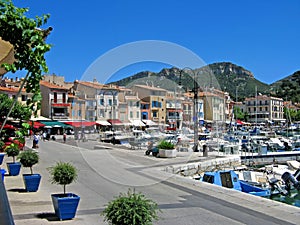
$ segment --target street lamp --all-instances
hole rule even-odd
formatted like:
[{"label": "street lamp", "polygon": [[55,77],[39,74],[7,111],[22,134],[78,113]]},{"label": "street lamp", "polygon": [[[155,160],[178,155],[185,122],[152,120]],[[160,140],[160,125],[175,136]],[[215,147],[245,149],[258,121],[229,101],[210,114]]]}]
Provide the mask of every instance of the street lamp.
[{"label": "street lamp", "polygon": [[54,112],[53,107],[53,103],[54,99],[51,99],[50,104],[51,118],[51,120],[53,120],[53,116]]},{"label": "street lamp", "polygon": [[112,139],[113,145],[115,145],[115,133],[113,123],[115,118],[114,117],[115,111],[114,113],[114,108],[115,100],[114,102],[115,97],[115,93],[117,93],[110,90],[101,90],[101,94],[104,96],[106,93],[110,93],[112,95],[111,110],[111,115],[110,115],[112,122],[112,126],[111,131],[112,129],[113,141]]},{"label": "street lamp", "polygon": [[185,70],[186,69],[190,70],[193,74],[193,78],[194,80],[193,84],[194,102],[193,121],[194,119],[194,143],[193,150],[194,152],[198,152],[199,151],[198,148],[198,122],[199,124],[198,117],[198,84],[196,81],[196,75],[194,71],[194,70],[189,67],[184,67],[180,72],[180,84],[178,85],[181,85],[181,72]]}]

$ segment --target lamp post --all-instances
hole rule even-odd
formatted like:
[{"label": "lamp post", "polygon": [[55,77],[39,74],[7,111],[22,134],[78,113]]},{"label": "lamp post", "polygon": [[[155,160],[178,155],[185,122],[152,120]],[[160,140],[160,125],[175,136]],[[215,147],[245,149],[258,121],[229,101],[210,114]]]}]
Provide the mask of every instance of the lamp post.
[{"label": "lamp post", "polygon": [[193,116],[194,124],[193,129],[194,127],[194,143],[193,150],[194,152],[198,152],[198,138],[199,140],[198,133],[198,122],[199,124],[198,117],[198,84],[196,81],[196,75],[194,71],[189,67],[183,67],[185,68],[181,69],[180,76],[180,86],[181,84],[181,72],[185,70],[186,69],[190,70],[193,74],[193,80],[194,78],[193,87],[194,99],[193,97],[194,105]]},{"label": "lamp post", "polygon": [[112,142],[114,146],[115,144],[115,133],[113,123],[115,118],[114,117],[115,111],[114,113],[114,108],[115,100],[114,102],[115,93],[117,93],[110,90],[101,90],[101,94],[104,96],[106,93],[110,93],[112,95],[111,110],[111,115],[110,115],[112,122],[112,129],[111,127],[113,137]]},{"label": "lamp post", "polygon": [[50,102],[50,106],[51,116],[51,120],[53,120],[53,116],[54,112],[53,107],[53,103],[54,99],[51,99]]},{"label": "lamp post", "polygon": [[[112,120],[113,121],[114,121],[114,94],[111,90],[112,96],[112,100],[111,113],[112,115],[111,114]],[[115,144],[115,136],[113,122],[112,124],[113,139],[112,141],[113,143],[114,146]]]}]

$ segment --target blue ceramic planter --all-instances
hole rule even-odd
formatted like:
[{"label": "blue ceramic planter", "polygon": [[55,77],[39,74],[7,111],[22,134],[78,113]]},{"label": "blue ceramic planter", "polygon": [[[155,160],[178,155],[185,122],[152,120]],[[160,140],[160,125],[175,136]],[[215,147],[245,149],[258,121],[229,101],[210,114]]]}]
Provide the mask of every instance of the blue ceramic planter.
[{"label": "blue ceramic planter", "polygon": [[56,216],[61,220],[70,219],[74,218],[76,213],[80,198],[80,197],[72,193],[68,193],[64,194],[53,194],[51,195],[54,208]]},{"label": "blue ceramic planter", "polygon": [[18,162],[14,163],[7,163],[7,168],[10,176],[15,176],[19,175],[21,166],[22,165]]},{"label": "blue ceramic planter", "polygon": [[4,181],[4,176],[6,172],[6,170],[2,169],[0,169],[1,171],[2,181]]},{"label": "blue ceramic planter", "polygon": [[0,153],[0,166],[2,164],[5,154],[6,153]]},{"label": "blue ceramic planter", "polygon": [[29,192],[36,192],[38,190],[41,178],[41,175],[39,174],[23,174],[23,178],[25,186],[26,191]]}]

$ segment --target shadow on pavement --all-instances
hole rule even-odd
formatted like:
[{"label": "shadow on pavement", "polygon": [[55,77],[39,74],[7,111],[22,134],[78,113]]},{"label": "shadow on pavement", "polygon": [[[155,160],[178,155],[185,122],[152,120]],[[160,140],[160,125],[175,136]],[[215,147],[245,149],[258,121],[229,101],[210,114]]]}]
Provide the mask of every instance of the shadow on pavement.
[{"label": "shadow on pavement", "polygon": [[26,193],[27,193],[26,189],[22,188],[16,188],[12,189],[8,189],[7,191],[13,192]]},{"label": "shadow on pavement", "polygon": [[49,221],[60,221],[60,219],[54,214],[56,213],[39,213],[41,214],[37,214],[36,217],[40,219],[45,219]]}]

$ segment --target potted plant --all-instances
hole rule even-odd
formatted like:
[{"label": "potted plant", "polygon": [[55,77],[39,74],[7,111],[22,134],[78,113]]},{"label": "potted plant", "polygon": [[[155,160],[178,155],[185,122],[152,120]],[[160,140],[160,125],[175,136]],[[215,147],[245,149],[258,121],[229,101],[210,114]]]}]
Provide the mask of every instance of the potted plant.
[{"label": "potted plant", "polygon": [[66,185],[68,185],[77,180],[78,174],[76,167],[74,167],[71,163],[65,162],[58,162],[52,167],[48,168],[50,175],[50,179],[51,183],[61,185],[63,186],[63,190],[64,192],[60,194],[53,194],[51,195],[54,208],[56,216],[61,220],[70,219],[74,218],[76,213],[80,198],[79,196],[73,193],[67,193],[66,190]]},{"label": "potted plant", "polygon": [[0,142],[0,166],[2,163],[5,155],[6,154],[2,152],[3,150],[3,146],[4,148],[5,144],[1,139]]},{"label": "potted plant", "polygon": [[29,174],[23,174],[23,178],[25,186],[26,191],[31,192],[35,192],[38,190],[41,178],[41,175],[39,174],[34,174],[33,171],[33,165],[37,164],[39,161],[39,157],[38,152],[37,152],[33,150],[25,150],[19,154],[18,158],[23,167],[29,167],[31,173]]},{"label": "potted plant", "polygon": [[160,211],[156,202],[146,198],[143,194],[132,192],[129,188],[128,194],[121,194],[109,203],[101,214],[104,218],[104,221],[106,221],[110,224],[115,225],[148,225],[152,224],[153,220],[158,220],[157,212]]},{"label": "potted plant", "polygon": [[166,140],[162,140],[158,145],[157,148],[158,146],[159,152],[159,157],[168,158],[172,158],[176,157],[177,151],[174,144]]},{"label": "potted plant", "polygon": [[13,162],[9,162],[7,163],[7,167],[9,174],[9,175],[14,176],[20,175],[19,174],[21,166],[20,162],[16,162],[16,158],[19,154],[20,151],[19,146],[19,145],[15,143],[11,143],[10,145],[6,146],[5,151],[8,157],[12,157],[13,158]]}]

